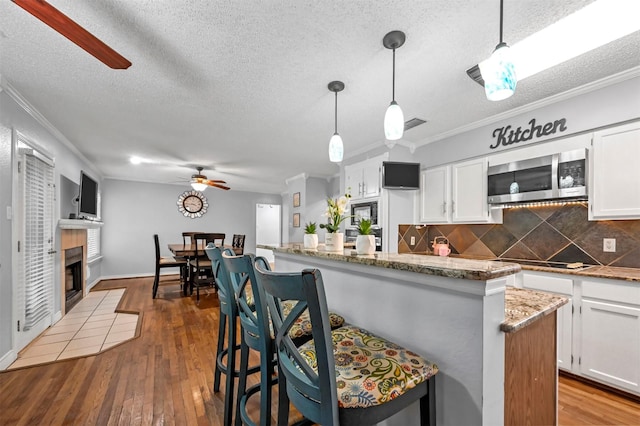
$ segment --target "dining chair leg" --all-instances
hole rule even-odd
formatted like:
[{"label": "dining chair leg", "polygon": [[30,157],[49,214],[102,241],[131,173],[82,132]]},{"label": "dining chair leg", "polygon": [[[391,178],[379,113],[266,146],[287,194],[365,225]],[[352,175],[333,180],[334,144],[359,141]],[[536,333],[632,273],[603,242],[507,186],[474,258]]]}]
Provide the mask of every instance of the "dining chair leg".
[{"label": "dining chair leg", "polygon": [[153,298],[155,299],[156,297],[159,284],[159,275],[160,269],[158,265],[156,265],[155,271],[155,275],[154,280],[152,294],[153,292]]}]

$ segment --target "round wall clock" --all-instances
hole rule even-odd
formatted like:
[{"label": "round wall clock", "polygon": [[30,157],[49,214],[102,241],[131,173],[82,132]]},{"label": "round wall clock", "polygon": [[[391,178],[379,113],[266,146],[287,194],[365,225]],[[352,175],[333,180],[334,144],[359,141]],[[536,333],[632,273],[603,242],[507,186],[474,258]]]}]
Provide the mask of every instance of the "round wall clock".
[{"label": "round wall clock", "polygon": [[206,198],[202,192],[191,190],[193,191],[186,191],[179,196],[177,203],[178,209],[185,217],[196,218],[203,216],[206,212],[208,208],[208,203]]}]

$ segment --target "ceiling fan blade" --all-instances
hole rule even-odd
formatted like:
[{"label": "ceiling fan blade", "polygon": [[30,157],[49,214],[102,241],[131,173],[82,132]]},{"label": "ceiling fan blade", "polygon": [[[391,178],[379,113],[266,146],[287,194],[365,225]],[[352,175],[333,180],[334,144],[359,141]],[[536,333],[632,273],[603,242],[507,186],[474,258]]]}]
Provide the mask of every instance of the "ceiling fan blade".
[{"label": "ceiling fan blade", "polygon": [[43,0],[11,0],[16,4],[40,20],[111,68],[116,69],[126,69],[133,64],[125,58],[86,30],[74,21],[48,3]]},{"label": "ceiling fan blade", "polygon": [[230,188],[230,187],[215,183],[211,182],[209,182],[208,185],[212,187],[214,187],[225,190],[229,190]]},{"label": "ceiling fan blade", "polygon": [[222,180],[215,180],[211,179],[213,180],[208,180],[208,182],[218,183],[225,184],[226,184],[226,181]]}]

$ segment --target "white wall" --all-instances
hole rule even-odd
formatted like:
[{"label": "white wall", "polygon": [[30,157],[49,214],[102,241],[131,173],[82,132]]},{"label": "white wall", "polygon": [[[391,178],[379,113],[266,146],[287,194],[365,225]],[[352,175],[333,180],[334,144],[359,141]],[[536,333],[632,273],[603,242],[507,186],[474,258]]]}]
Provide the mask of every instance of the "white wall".
[{"label": "white wall", "polygon": [[184,216],[178,211],[177,202],[179,196],[185,191],[192,189],[186,186],[137,182],[105,179],[102,186],[102,208],[104,225],[102,229],[102,277],[120,277],[153,274],[155,261],[153,234],[158,233],[163,255],[170,255],[167,243],[182,243],[182,232],[187,231],[210,232],[221,232],[226,234],[225,244],[231,244],[233,234],[245,234],[245,253],[255,253],[256,204],[279,204],[283,201],[279,194],[266,194],[231,190],[227,191],[209,188],[204,192],[209,204],[208,212],[200,218],[192,219]]}]

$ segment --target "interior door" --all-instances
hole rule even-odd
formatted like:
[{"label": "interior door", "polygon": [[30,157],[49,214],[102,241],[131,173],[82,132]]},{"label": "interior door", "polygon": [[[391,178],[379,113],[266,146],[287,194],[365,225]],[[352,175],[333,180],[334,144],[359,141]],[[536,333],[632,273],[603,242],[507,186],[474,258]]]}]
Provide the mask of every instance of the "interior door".
[{"label": "interior door", "polygon": [[54,163],[49,157],[18,133],[15,133],[15,147],[14,166],[16,183],[13,200],[14,212],[13,232],[14,266],[14,351],[19,351],[34,339],[52,323],[54,304],[54,263],[55,253],[53,214],[55,188],[54,183]]},{"label": "interior door", "polygon": [[[281,205],[261,204],[256,204],[256,244],[280,245],[281,239],[281,213],[280,215]],[[273,252],[270,250],[256,248],[256,256],[264,256],[270,263],[274,262]]]}]

